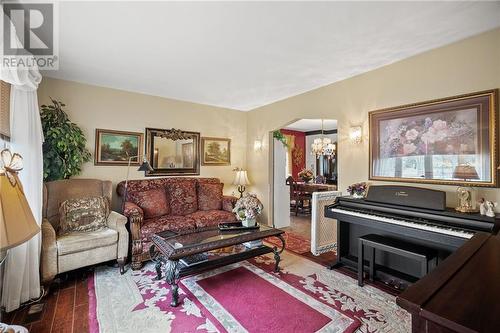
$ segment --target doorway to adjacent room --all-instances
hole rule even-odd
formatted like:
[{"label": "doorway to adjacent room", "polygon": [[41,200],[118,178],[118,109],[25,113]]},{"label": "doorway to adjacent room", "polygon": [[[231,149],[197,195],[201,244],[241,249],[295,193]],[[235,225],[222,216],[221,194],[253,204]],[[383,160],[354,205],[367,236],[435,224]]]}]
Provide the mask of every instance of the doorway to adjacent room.
[{"label": "doorway to adjacent room", "polygon": [[338,154],[337,121],[332,119],[299,119],[276,130],[272,134],[272,166],[271,189],[273,201],[273,222],[276,227],[281,228],[308,241],[311,241],[311,229],[312,193],[322,191],[333,191],[337,189],[338,177]]}]

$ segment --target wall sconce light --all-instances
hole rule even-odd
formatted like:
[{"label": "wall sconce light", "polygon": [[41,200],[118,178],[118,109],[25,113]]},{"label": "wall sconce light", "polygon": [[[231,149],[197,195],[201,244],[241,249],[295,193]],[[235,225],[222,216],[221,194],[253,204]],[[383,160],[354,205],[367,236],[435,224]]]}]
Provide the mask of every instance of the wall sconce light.
[{"label": "wall sconce light", "polygon": [[352,143],[357,144],[361,143],[362,141],[362,127],[360,126],[352,126],[350,129],[349,136]]},{"label": "wall sconce light", "polygon": [[258,151],[262,150],[262,141],[260,140],[255,140],[254,143],[254,151]]}]

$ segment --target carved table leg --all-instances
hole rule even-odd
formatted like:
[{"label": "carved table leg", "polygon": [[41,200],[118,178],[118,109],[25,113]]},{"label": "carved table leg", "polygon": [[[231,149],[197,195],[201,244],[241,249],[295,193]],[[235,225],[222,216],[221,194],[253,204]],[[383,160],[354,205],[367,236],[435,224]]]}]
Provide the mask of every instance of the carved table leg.
[{"label": "carved table leg", "polygon": [[162,273],[161,268],[162,264],[161,261],[159,261],[155,264],[156,274],[157,272],[157,277],[154,279],[159,280],[162,278]]},{"label": "carved table leg", "polygon": [[275,265],[274,272],[279,272],[280,269],[279,264],[281,260],[280,255],[284,250],[285,248],[285,241],[281,234],[275,237],[281,240],[282,244],[282,248],[279,250],[275,245],[273,248],[274,257],[275,261]]},{"label": "carved table leg", "polygon": [[172,299],[170,304],[173,308],[178,306],[178,286],[179,276],[178,261],[176,260],[168,260],[165,267],[166,282],[171,286],[172,294]]},{"label": "carved table leg", "polygon": [[160,280],[162,278],[162,274],[161,267],[163,262],[165,262],[165,261],[158,251],[157,252],[154,245],[151,245],[150,250],[149,248],[149,253],[152,261],[156,263],[155,266],[156,271],[157,275],[156,280]]},{"label": "carved table leg", "polygon": [[279,264],[281,260],[279,251],[278,250],[276,246],[274,247],[273,248],[275,263],[275,265],[274,272],[279,272],[280,269]]}]

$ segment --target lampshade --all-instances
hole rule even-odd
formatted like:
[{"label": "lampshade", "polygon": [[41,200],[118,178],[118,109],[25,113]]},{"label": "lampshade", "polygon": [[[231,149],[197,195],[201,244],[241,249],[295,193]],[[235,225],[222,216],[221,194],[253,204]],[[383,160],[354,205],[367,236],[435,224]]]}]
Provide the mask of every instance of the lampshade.
[{"label": "lampshade", "polygon": [[240,171],[236,171],[235,180],[234,178],[233,185],[241,186],[240,185],[246,186],[244,185],[249,185],[250,183],[247,176],[247,171],[245,170],[238,170]]},{"label": "lampshade", "polygon": [[40,231],[40,227],[37,225],[23,191],[20,182],[16,177],[17,183],[13,186],[4,172],[0,176],[0,251],[9,249],[25,242],[30,239]]},{"label": "lampshade", "polygon": [[463,179],[465,180],[469,179],[470,180],[475,179],[479,179],[479,177],[476,170],[474,166],[464,164],[460,164],[455,167],[455,169],[453,173],[453,178]]},{"label": "lampshade", "polygon": [[153,171],[153,169],[150,164],[145,158],[143,161],[143,162],[138,169],[138,171],[149,171],[149,172]]}]

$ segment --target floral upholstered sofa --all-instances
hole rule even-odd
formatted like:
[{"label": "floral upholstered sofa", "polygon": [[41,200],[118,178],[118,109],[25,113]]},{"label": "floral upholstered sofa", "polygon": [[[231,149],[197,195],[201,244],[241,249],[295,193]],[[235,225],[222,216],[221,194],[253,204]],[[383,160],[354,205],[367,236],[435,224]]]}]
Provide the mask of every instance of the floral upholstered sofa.
[{"label": "floral upholstered sofa", "polygon": [[163,178],[129,181],[125,192],[125,182],[120,182],[117,187],[117,192],[122,198],[127,191],[123,214],[128,218],[132,243],[132,269],[140,269],[143,261],[149,260],[150,235],[167,230],[177,232],[192,229],[214,226],[222,222],[231,222],[236,221],[235,215],[232,211],[237,198],[223,195],[223,185],[218,178],[201,178],[174,177],[170,178]]}]

